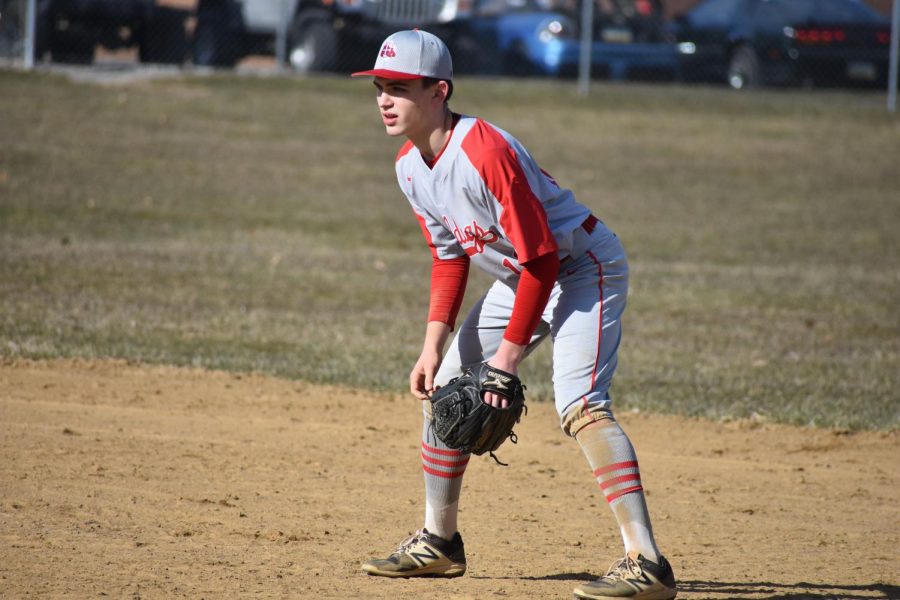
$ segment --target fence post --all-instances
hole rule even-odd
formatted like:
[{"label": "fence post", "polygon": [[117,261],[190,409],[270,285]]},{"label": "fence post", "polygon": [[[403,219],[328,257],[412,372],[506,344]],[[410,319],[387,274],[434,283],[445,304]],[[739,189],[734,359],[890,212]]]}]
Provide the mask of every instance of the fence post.
[{"label": "fence post", "polygon": [[287,63],[287,35],[290,17],[288,0],[280,0],[279,5],[279,16],[276,28],[276,69],[280,71],[284,68]]},{"label": "fence post", "polygon": [[889,113],[893,114],[896,110],[898,79],[898,63],[900,51],[900,26],[900,0],[894,0],[893,5],[890,50],[889,69],[888,88],[887,109]]},{"label": "fence post", "polygon": [[36,0],[27,0],[26,18],[25,27],[24,53],[23,60],[25,69],[30,71],[34,68],[35,56],[36,14]]},{"label": "fence post", "polygon": [[578,94],[585,96],[589,94],[590,81],[591,77],[593,32],[593,7],[594,0],[582,0],[581,23],[581,37],[579,63]]}]

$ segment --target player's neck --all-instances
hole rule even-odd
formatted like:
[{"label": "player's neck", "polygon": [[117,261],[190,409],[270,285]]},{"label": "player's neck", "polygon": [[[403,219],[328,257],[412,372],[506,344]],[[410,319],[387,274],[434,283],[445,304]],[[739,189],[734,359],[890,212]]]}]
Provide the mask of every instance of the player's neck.
[{"label": "player's neck", "polygon": [[444,148],[448,142],[452,133],[453,125],[453,113],[445,103],[442,114],[434,121],[430,127],[422,131],[421,135],[415,136],[410,136],[410,140],[417,148],[423,159],[431,164]]}]

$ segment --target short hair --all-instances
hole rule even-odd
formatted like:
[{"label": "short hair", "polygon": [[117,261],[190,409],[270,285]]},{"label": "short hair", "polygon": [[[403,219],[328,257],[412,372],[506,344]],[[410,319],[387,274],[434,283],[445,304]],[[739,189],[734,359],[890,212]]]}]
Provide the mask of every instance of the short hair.
[{"label": "short hair", "polygon": [[448,103],[453,93],[453,85],[452,80],[440,79],[428,77],[424,77],[422,79],[424,87],[429,87],[436,84],[441,81],[445,81],[448,85],[448,92],[446,97],[444,101]]}]

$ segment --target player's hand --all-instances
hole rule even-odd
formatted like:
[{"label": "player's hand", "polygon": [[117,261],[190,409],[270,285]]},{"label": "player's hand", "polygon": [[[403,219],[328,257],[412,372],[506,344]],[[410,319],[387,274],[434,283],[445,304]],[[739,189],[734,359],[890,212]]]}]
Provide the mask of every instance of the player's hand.
[{"label": "player's hand", "polygon": [[487,404],[494,407],[499,408],[506,408],[509,406],[509,402],[507,398],[492,392],[485,392],[483,396],[483,401]]},{"label": "player's hand", "polygon": [[484,402],[489,405],[498,408],[507,408],[509,404],[508,399],[502,396],[496,394],[492,392],[485,392],[484,397]]},{"label": "player's hand", "polygon": [[410,392],[417,398],[423,401],[429,399],[431,395],[435,390],[434,379],[441,362],[441,353],[432,351],[423,351],[410,374]]},{"label": "player's hand", "polygon": [[[509,405],[509,400],[505,397],[496,393],[487,391],[483,395],[483,401],[487,404],[496,408],[507,408]],[[509,366],[502,366],[493,360],[488,362],[488,365],[515,375],[517,375],[517,369],[514,365],[511,369]]]},{"label": "player's hand", "polygon": [[[512,343],[505,339],[501,343],[497,353],[487,363],[488,365],[518,376],[518,365],[524,357],[526,346]],[[484,402],[496,408],[507,408],[509,405],[509,400],[501,395],[491,392],[485,392],[483,398]]]}]

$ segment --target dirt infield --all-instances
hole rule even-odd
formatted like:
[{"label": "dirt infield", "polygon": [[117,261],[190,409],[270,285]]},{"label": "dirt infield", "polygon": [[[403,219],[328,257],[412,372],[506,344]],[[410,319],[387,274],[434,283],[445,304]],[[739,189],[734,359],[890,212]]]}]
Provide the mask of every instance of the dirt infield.
[{"label": "dirt infield", "polygon": [[[266,377],[108,362],[0,362],[0,597],[195,598],[258,597],[411,599],[568,598],[575,582],[591,578],[622,553],[613,520],[575,444],[562,435],[550,404],[535,404],[519,429],[520,444],[500,449],[509,468],[498,467],[487,457],[474,459],[468,470],[460,517],[471,570],[456,580],[388,580],[362,575],[360,561],[386,552],[422,521],[418,411],[412,398],[331,389]],[[900,598],[900,436],[895,432],[846,433],[749,422],[720,423],[640,414],[620,414],[620,420],[636,445],[658,539],[677,571],[682,598]]]}]

